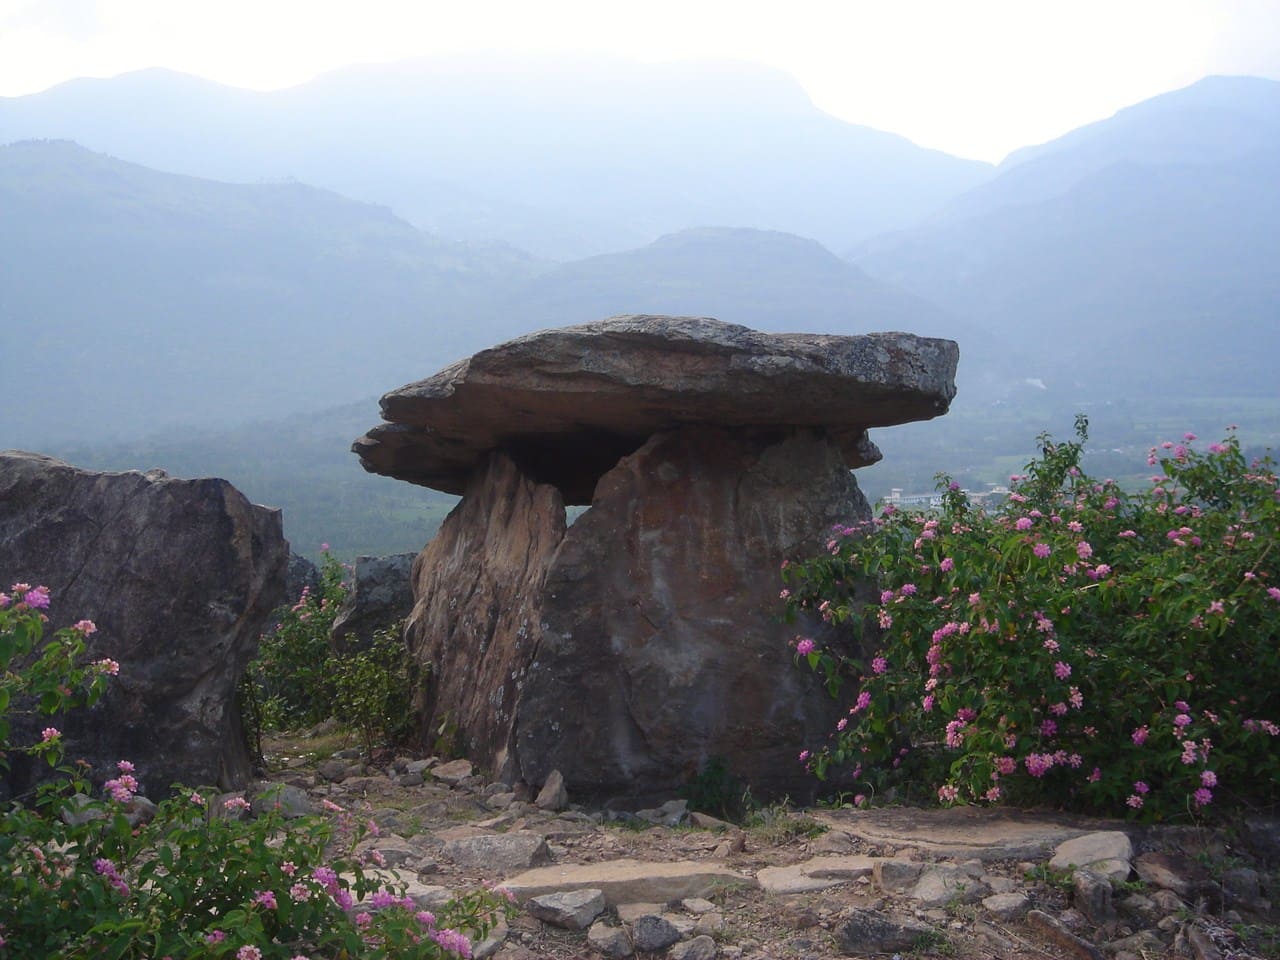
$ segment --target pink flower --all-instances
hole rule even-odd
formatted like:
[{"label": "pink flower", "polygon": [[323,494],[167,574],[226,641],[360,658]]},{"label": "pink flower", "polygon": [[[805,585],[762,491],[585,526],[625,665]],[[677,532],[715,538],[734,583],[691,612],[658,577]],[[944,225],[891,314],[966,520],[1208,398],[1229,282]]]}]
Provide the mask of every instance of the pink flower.
[{"label": "pink flower", "polygon": [[263,890],[256,893],[253,899],[253,902],[269,909],[278,909],[278,904],[274,892],[270,890]]},{"label": "pink flower", "polygon": [[880,656],[876,656],[872,662],[872,670],[874,674],[879,675],[885,673],[889,667],[886,658]]},{"label": "pink flower", "polygon": [[92,620],[83,619],[74,624],[72,628],[86,637],[90,636],[97,631],[96,626]]},{"label": "pink flower", "polygon": [[1126,799],[1126,804],[1130,807],[1136,810],[1141,809],[1144,805],[1144,801],[1143,797],[1136,794],[1132,794]]},{"label": "pink flower", "polygon": [[1213,787],[1217,785],[1218,781],[1214,771],[1208,770],[1203,770],[1200,776],[1201,784],[1205,787]]},{"label": "pink flower", "polygon": [[362,928],[368,926],[372,921],[372,916],[368,913],[363,911],[356,914],[354,919],[357,926]]},{"label": "pink flower", "polygon": [[863,689],[858,696],[853,711],[857,712],[865,710],[871,705],[871,694],[867,691]]},{"label": "pink flower", "polygon": [[197,792],[193,792],[188,799],[190,803],[196,806],[202,807],[205,805],[205,801],[201,794]]},{"label": "pink flower", "polygon": [[904,596],[909,596],[917,593],[917,588],[915,584],[911,583],[906,583],[901,586],[899,593]]},{"label": "pink flower", "polygon": [[939,565],[939,569],[943,572],[948,572],[954,569],[954,560],[948,557],[942,560]]},{"label": "pink flower", "polygon": [[1122,538],[1136,538],[1137,535],[1135,531],[1131,529],[1127,529],[1119,532],[1118,536]]},{"label": "pink flower", "polygon": [[100,672],[109,675],[114,676],[119,674],[120,666],[118,662],[112,659],[107,658],[96,662],[94,665]]},{"label": "pink flower", "polygon": [[1034,555],[1040,558],[1045,558],[1050,556],[1052,551],[1050,546],[1047,543],[1039,542],[1033,546],[1033,551]]},{"label": "pink flower", "polygon": [[940,802],[947,803],[955,802],[959,795],[959,790],[956,786],[949,784],[944,784],[938,788],[937,794]]},{"label": "pink flower", "polygon": [[305,902],[310,899],[312,891],[305,883],[297,882],[290,886],[289,893],[291,899],[296,902]]},{"label": "pink flower", "polygon": [[244,945],[237,950],[236,955],[236,960],[262,960],[262,953],[260,949],[255,946],[249,945]]},{"label": "pink flower", "polygon": [[1086,541],[1080,541],[1076,546],[1076,550],[1078,557],[1082,560],[1087,560],[1092,556],[1093,550],[1090,544]]},{"label": "pink flower", "polygon": [[50,742],[60,737],[60,732],[57,728],[51,727],[47,727],[42,730],[41,738],[44,743]]},{"label": "pink flower", "polygon": [[1196,790],[1193,795],[1194,802],[1198,806],[1203,806],[1209,804],[1212,800],[1213,794],[1207,787],[1201,787]]},{"label": "pink flower", "polygon": [[1268,596],[1273,600],[1280,601],[1280,588],[1274,587],[1268,587],[1267,592]]},{"label": "pink flower", "polygon": [[1176,715],[1173,722],[1175,726],[1179,728],[1187,726],[1192,722],[1192,718],[1187,714],[1181,713]]},{"label": "pink flower", "polygon": [[803,763],[809,760],[811,753],[808,749],[800,751],[798,758],[799,762]]},{"label": "pink flower", "polygon": [[806,656],[816,648],[813,640],[806,637],[801,637],[796,644],[796,650],[798,655]]},{"label": "pink flower", "polygon": [[1030,529],[1033,525],[1033,520],[1028,517],[1020,517],[1015,522],[1014,526],[1016,530],[1023,531]]},{"label": "pink flower", "polygon": [[1147,794],[1150,790],[1149,786],[1143,781],[1136,781],[1133,785],[1134,792],[1143,795]]},{"label": "pink flower", "polygon": [[1057,661],[1054,666],[1054,673],[1056,678],[1060,680],[1064,680],[1070,677],[1072,673],[1072,666],[1062,661]]},{"label": "pink flower", "polygon": [[205,935],[204,938],[207,943],[213,944],[222,942],[225,938],[225,932],[220,929],[214,929]]},{"label": "pink flower", "polygon": [[930,693],[923,698],[921,706],[924,712],[931,712],[934,706],[935,700],[934,694]]},{"label": "pink flower", "polygon": [[23,601],[29,607],[33,609],[47,609],[50,605],[49,589],[44,586],[38,586],[25,593],[23,597]]},{"label": "pink flower", "polygon": [[251,805],[244,797],[232,797],[225,801],[223,806],[226,811],[235,813],[236,812],[246,811],[250,809]]},{"label": "pink flower", "polygon": [[887,604],[893,601],[895,595],[892,590],[883,590],[880,595],[880,604]]}]

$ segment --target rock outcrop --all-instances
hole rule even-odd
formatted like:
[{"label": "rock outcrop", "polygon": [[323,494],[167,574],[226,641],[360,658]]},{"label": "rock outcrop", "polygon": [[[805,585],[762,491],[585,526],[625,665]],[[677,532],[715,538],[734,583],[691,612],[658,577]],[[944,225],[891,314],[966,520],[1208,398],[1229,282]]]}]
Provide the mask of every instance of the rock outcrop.
[{"label": "rock outcrop", "polygon": [[405,619],[413,609],[412,568],[417,555],[411,553],[377,557],[362,556],[356,559],[352,577],[352,585],[332,626],[330,636],[336,650],[368,647],[376,631],[387,628]]},{"label": "rock outcrop", "polygon": [[[60,719],[70,758],[87,758],[100,779],[113,774],[116,760],[132,760],[143,788],[155,796],[165,793],[173,782],[243,788],[250,775],[250,759],[240,734],[234,691],[275,603],[284,591],[288,554],[278,511],[253,505],[225,480],[175,480],[162,472],[94,473],[39,454],[0,452],[0,582],[25,581],[49,586],[52,597],[50,630],[87,618],[98,628],[89,641],[89,657],[118,660],[121,670],[98,705]],[[28,788],[41,770],[15,762],[7,788],[15,792]]]},{"label": "rock outcrop", "polygon": [[[866,429],[943,414],[954,394],[955,344],[898,333],[853,337],[765,334],[703,318],[626,317],[523,336],[383,397],[384,424],[353,445],[367,469],[464,495],[415,566],[415,607],[405,634],[411,650],[430,669],[415,704],[424,730],[456,726],[460,748],[501,778],[537,787],[557,768],[574,796],[639,800],[671,792],[718,758],[761,795],[801,792],[808,785],[795,759],[795,744],[820,738],[839,719],[814,675],[794,669],[789,641],[797,631],[819,635],[821,624],[781,624],[779,565],[822,548],[832,526],[870,515],[849,469],[880,458]],[[591,508],[567,528],[563,505],[587,502]]]},{"label": "rock outcrop", "polygon": [[353,446],[367,470],[461,495],[492,449],[504,449],[531,479],[558,487],[567,504],[590,504],[595,482],[624,455],[635,451],[653,434],[693,423],[783,433],[798,427],[821,428],[837,444],[851,468],[876,462],[881,454],[866,438],[866,429],[937,417],[946,411],[953,397],[958,350],[953,342],[898,333],[845,336],[764,333],[706,318],[629,316],[527,335],[481,352],[430,377],[386,394],[380,404],[387,424],[373,428]]}]

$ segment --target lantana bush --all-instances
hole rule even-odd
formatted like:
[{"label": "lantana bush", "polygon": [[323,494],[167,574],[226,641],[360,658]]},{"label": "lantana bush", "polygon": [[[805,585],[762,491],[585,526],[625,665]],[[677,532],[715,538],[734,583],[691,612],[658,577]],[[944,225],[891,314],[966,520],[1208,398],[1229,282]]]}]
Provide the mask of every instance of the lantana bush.
[{"label": "lantana bush", "polygon": [[[43,587],[17,583],[0,596],[0,774],[19,753],[49,764],[51,776],[37,794],[12,801],[0,824],[0,957],[292,960],[470,957],[472,941],[485,935],[509,907],[499,893],[477,889],[432,912],[409,898],[395,876],[381,869],[376,847],[356,857],[357,844],[378,828],[370,821],[327,801],[324,815],[289,819],[270,795],[254,799],[174,785],[151,819],[138,818],[135,796],[140,787],[132,764],[123,758],[109,771],[92,771],[81,762],[63,767],[65,746],[61,730],[48,724],[31,744],[13,741],[11,717],[19,709],[50,716],[96,701],[120,666],[110,659],[84,663],[85,640],[97,630],[88,619],[43,638],[51,594]],[[90,782],[107,775],[95,800]]]},{"label": "lantana bush", "polygon": [[[799,758],[822,777],[838,770],[855,780],[858,803],[889,795],[948,804],[1016,802],[1152,820],[1207,819],[1232,806],[1274,803],[1280,796],[1280,486],[1270,459],[1247,463],[1235,434],[1199,450],[1192,435],[1150,450],[1151,481],[1136,493],[1081,470],[1088,422],[1080,416],[1073,442],[1040,437],[1042,453],[1011,481],[1009,497],[996,509],[982,510],[944,476],[940,509],[920,513],[887,509],[874,520],[835,530],[824,554],[784,569],[786,604],[861,633],[867,662],[838,656],[807,637],[794,639],[798,661],[821,673],[849,709],[825,742],[806,745]],[[875,585],[871,603],[864,598],[867,580]]]}]

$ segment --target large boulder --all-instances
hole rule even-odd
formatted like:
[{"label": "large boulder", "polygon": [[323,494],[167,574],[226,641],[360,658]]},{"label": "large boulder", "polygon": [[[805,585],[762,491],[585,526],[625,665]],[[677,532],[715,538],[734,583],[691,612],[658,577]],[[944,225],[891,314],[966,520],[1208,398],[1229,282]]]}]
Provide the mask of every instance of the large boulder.
[{"label": "large boulder", "polygon": [[[250,760],[240,729],[234,691],[274,605],[284,590],[288,555],[278,511],[251,504],[225,480],[176,480],[161,472],[95,473],[35,453],[0,452],[0,584],[21,580],[50,587],[50,630],[87,618],[99,629],[89,640],[89,657],[118,660],[121,669],[102,700],[93,709],[77,711],[60,720],[70,757],[88,759],[98,780],[113,775],[116,760],[130,759],[146,792],[162,795],[174,782],[217,785],[227,790],[244,788],[250,776]],[[16,762],[6,787],[12,794],[28,789],[43,769]]]},{"label": "large boulder", "polygon": [[[866,429],[938,416],[954,396],[956,344],[896,333],[849,337],[762,333],[704,318],[621,317],[517,338],[386,395],[381,406],[388,423],[370,430],[353,447],[367,469],[464,495],[415,566],[415,606],[405,637],[430,678],[415,699],[423,729],[455,728],[467,754],[502,778],[537,785],[559,768],[573,796],[639,800],[670,794],[716,757],[761,795],[803,792],[810,783],[796,760],[797,745],[821,739],[839,720],[815,675],[794,668],[789,642],[799,630],[852,652],[854,641],[812,623],[781,624],[779,565],[822,549],[835,524],[849,524],[870,514],[850,470],[880,458]],[[590,503],[590,508],[566,528],[565,504]]]},{"label": "large boulder", "polygon": [[870,516],[869,508],[834,443],[811,431],[798,431],[776,442],[714,427],[688,427],[656,435],[602,478],[592,507],[571,526],[547,573],[541,599],[541,634],[524,678],[514,730],[522,778],[536,785],[558,767],[573,793],[632,799],[670,795],[718,756],[760,795],[801,794],[812,785],[796,758],[799,744],[819,741],[832,731],[841,713],[815,673],[796,669],[790,641],[798,630],[817,636],[817,623],[781,623],[779,568],[785,559],[820,551],[833,525]]},{"label": "large boulder", "polygon": [[361,556],[355,560],[351,586],[332,626],[330,636],[335,648],[339,650],[368,648],[376,631],[388,628],[404,620],[413,609],[412,570],[417,554],[407,553],[380,557]]},{"label": "large boulder", "polygon": [[354,448],[367,470],[461,495],[491,449],[504,449],[530,478],[556,486],[568,504],[589,504],[595,483],[622,456],[639,448],[653,433],[692,423],[777,431],[800,427],[822,428],[841,450],[850,468],[874,463],[881,454],[865,437],[868,428],[932,418],[946,412],[953,397],[958,350],[953,342],[898,333],[839,336],[794,333],[768,334],[706,318],[623,316],[599,322],[534,333],[485,350],[430,377],[387,393],[380,402],[385,423],[356,441]]}]

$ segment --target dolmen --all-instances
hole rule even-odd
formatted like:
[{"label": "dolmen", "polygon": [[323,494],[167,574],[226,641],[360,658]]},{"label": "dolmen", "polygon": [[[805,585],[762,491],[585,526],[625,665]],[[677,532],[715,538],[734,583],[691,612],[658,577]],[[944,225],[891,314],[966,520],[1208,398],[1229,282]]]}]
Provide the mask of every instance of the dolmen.
[{"label": "dolmen", "polygon": [[[899,333],[851,336],[768,334],[706,318],[626,316],[518,337],[383,396],[383,420],[352,446],[366,469],[463,497],[413,565],[414,606],[405,631],[410,652],[427,670],[414,707],[421,731],[455,730],[459,749],[498,778],[537,787],[558,769],[575,797],[622,803],[670,795],[716,760],[760,797],[788,793],[797,800],[811,785],[796,757],[799,747],[831,733],[839,714],[814,673],[796,668],[791,640],[800,632],[847,648],[852,641],[814,623],[787,624],[782,619],[780,566],[823,549],[833,527],[870,516],[851,470],[881,458],[866,430],[942,415],[953,397],[958,350],[954,342]],[[590,506],[568,526],[566,504]]]}]

